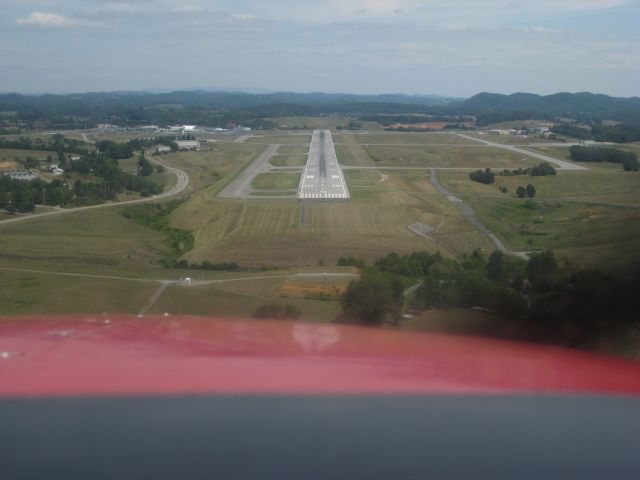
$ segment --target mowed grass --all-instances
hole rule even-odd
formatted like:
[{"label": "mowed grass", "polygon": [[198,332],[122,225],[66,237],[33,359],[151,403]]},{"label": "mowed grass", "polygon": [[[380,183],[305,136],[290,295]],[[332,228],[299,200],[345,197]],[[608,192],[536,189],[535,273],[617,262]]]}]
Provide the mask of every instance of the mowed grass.
[{"label": "mowed grass", "polygon": [[35,273],[0,271],[0,315],[31,314],[94,313],[126,313],[135,314],[140,310],[158,287],[157,282],[145,282],[73,277]]},{"label": "mowed grass", "polygon": [[415,132],[378,132],[363,134],[365,133],[343,134],[339,133],[333,135],[334,143],[340,143],[345,135],[352,135],[361,145],[374,144],[402,145],[404,144],[442,144],[465,145],[472,145],[477,142],[472,141],[451,133]]},{"label": "mowed grass", "polygon": [[374,162],[378,166],[433,167],[447,167],[480,168],[490,167],[497,168],[508,168],[529,167],[540,163],[531,158],[521,154],[498,148],[480,146],[476,147],[434,146],[399,146],[364,146],[368,155]]},{"label": "mowed grass", "polygon": [[[194,249],[184,257],[191,262],[213,261],[234,261],[245,266],[277,267],[299,265],[318,265],[322,260],[328,265],[334,264],[341,256],[352,256],[371,261],[390,252],[407,253],[418,250],[442,251],[445,255],[469,252],[476,248],[490,249],[491,245],[484,237],[460,217],[457,207],[433,192],[426,177],[417,175],[384,175],[371,172],[346,172],[353,199],[345,202],[296,202],[272,200],[250,201],[230,201],[198,195],[179,207],[172,215],[172,225],[192,231],[196,240]],[[437,241],[430,241],[411,232],[407,227],[414,222],[426,223],[439,231],[434,235]]]},{"label": "mowed grass", "polygon": [[291,144],[297,145],[302,144],[310,144],[312,135],[295,133],[287,134],[284,133],[270,134],[259,133],[261,134],[254,134],[249,138],[247,139],[245,143],[266,144],[282,144],[286,145]]},{"label": "mowed grass", "polygon": [[353,166],[374,166],[374,162],[362,145],[360,145],[353,134],[345,133],[334,137],[334,145],[340,138],[340,144],[334,146],[335,147],[338,163],[342,165]]},{"label": "mowed grass", "polygon": [[[28,156],[37,160],[39,159],[46,160],[47,156],[51,156],[55,160],[57,159],[57,155],[55,152],[38,150],[32,150],[12,149],[0,148],[0,162],[13,162],[17,159],[24,161]],[[22,165],[20,168],[22,169]]]},{"label": "mowed grass", "polygon": [[481,134],[477,132],[465,132],[466,135],[483,140],[502,144],[513,145],[517,145],[543,143],[559,143],[562,141],[555,139],[555,140],[542,137],[532,136],[530,135],[525,137],[513,135],[493,135],[485,133]]},{"label": "mowed grass", "polygon": [[294,155],[298,154],[307,156],[309,150],[309,146],[285,145],[281,145],[277,151],[278,154],[289,155]]},{"label": "mowed grass", "polygon": [[[302,313],[300,320],[320,322],[331,322],[341,310],[340,303],[336,301],[328,301],[292,298],[280,298],[272,287],[265,286],[264,292],[239,293],[227,291],[213,286],[193,286],[187,287],[169,286],[148,313],[162,314],[166,312],[192,315],[226,317],[250,318],[257,308],[265,304],[275,303],[295,305]],[[276,286],[280,286],[280,281],[274,280]]]},{"label": "mowed grass", "polygon": [[[640,204],[640,174],[622,171],[621,167],[613,168],[595,166],[595,169],[589,171],[561,172],[554,176],[496,176],[496,184],[488,185],[470,181],[467,172],[440,171],[438,177],[441,183],[455,193],[463,195],[486,195],[500,197],[515,197],[516,187],[531,184],[536,188],[536,199],[557,199],[607,203],[626,205],[635,205]],[[507,195],[499,191],[499,187],[507,187]]]},{"label": "mowed grass", "polygon": [[307,162],[307,155],[295,155],[277,155],[273,156],[269,159],[269,163],[275,166],[286,167],[294,167],[305,166]]},{"label": "mowed grass", "polygon": [[[334,130],[339,126],[345,126],[353,119],[348,117],[331,116],[323,117],[311,117],[298,116],[294,117],[275,117],[266,119],[273,122],[282,128],[297,126],[300,127],[305,126],[310,129],[327,129]],[[381,129],[380,125],[376,122],[358,122],[362,124],[362,129]]]},{"label": "mowed grass", "polygon": [[11,224],[0,224],[0,263],[6,266],[18,266],[29,265],[30,267],[45,268],[49,266],[58,266],[67,268],[77,266],[95,266],[126,269],[157,265],[159,260],[168,247],[162,234],[136,224],[119,215],[118,208],[114,207],[33,219]]},{"label": "mowed grass", "polygon": [[[513,248],[524,250],[533,250],[549,248],[560,251],[581,265],[594,266],[605,269],[631,267],[637,268],[640,257],[640,209],[634,208],[555,201],[544,202],[540,201],[528,203],[524,200],[504,200],[476,197],[474,201],[474,207],[478,216],[484,223]],[[593,249],[603,252],[610,259],[616,258],[611,264],[603,264]],[[587,257],[580,254],[581,247],[591,252]]]},{"label": "mowed grass", "polygon": [[296,189],[299,184],[301,173],[277,172],[271,173],[262,173],[257,175],[252,182],[252,187],[261,190],[285,190]]},{"label": "mowed grass", "polygon": [[244,143],[218,143],[210,149],[190,152],[178,152],[159,156],[160,160],[185,171],[189,176],[189,181],[188,193],[208,187],[215,193],[222,189],[227,182],[234,177],[264,149],[263,145],[251,145]]},{"label": "mowed grass", "polygon": [[[501,238],[512,248],[519,250],[553,249],[580,265],[609,269],[626,269],[640,264],[640,174],[628,173],[598,164],[593,170],[585,172],[561,172],[554,176],[535,177],[527,176],[496,177],[496,184],[486,185],[470,181],[466,173],[460,172],[440,171],[438,177],[441,183],[453,192],[464,197],[466,202],[472,205],[481,221]],[[516,187],[531,184],[536,188],[536,198],[530,202],[515,197]],[[507,188],[506,195],[497,189],[502,186]]]}]

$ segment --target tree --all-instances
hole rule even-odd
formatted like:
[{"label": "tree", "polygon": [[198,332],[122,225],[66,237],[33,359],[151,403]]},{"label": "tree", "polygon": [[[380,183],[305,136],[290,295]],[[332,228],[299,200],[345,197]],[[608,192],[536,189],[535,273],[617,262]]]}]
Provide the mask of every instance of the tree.
[{"label": "tree", "polygon": [[535,197],[536,191],[535,187],[533,185],[529,184],[526,187],[526,193],[529,198],[531,198]]},{"label": "tree", "polygon": [[630,172],[631,171],[638,171],[640,168],[640,162],[635,158],[629,158],[624,161],[623,165],[624,171]]},{"label": "tree", "polygon": [[525,197],[527,193],[524,187],[520,186],[518,186],[516,192],[518,198],[523,198]]},{"label": "tree", "polygon": [[153,166],[150,161],[148,161],[145,157],[143,152],[138,159],[138,174],[141,176],[148,176],[152,174],[154,170]]},{"label": "tree", "polygon": [[363,323],[371,325],[380,324],[386,317],[388,313],[393,313],[397,304],[394,298],[394,289],[387,275],[368,273],[360,281],[352,281],[349,285],[342,299],[342,305],[344,313],[355,317]]},{"label": "tree", "polygon": [[503,278],[504,272],[504,252],[496,250],[490,254],[487,265],[487,279],[494,281],[498,281]]},{"label": "tree", "polygon": [[556,273],[558,265],[552,250],[546,250],[548,251],[532,253],[529,258],[526,271],[529,281],[534,284],[538,283],[542,281],[551,274]]}]

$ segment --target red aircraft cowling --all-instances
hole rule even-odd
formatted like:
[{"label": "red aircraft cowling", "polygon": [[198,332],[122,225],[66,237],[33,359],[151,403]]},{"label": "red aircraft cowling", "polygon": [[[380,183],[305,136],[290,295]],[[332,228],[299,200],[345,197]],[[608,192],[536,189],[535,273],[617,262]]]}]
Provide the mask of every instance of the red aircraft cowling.
[{"label": "red aircraft cowling", "polygon": [[95,395],[275,394],[473,394],[544,393],[615,394],[640,395],[640,363],[568,349],[508,341],[341,325],[281,321],[247,320],[177,316],[74,315],[13,317],[0,319],[0,397]]}]

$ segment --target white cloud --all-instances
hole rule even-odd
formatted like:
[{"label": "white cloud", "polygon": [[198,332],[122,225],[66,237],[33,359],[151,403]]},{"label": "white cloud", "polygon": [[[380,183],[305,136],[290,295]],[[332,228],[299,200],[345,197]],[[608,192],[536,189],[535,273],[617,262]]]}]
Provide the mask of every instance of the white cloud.
[{"label": "white cloud", "polygon": [[49,12],[33,12],[28,17],[17,20],[17,24],[23,26],[34,26],[42,28],[68,28],[86,26],[92,27],[103,25],[100,23],[86,20],[67,17]]},{"label": "white cloud", "polygon": [[185,6],[181,6],[174,9],[173,12],[180,13],[199,13],[204,12],[207,10],[206,9],[200,6],[190,5],[183,5]]},{"label": "white cloud", "polygon": [[245,21],[254,20],[258,18],[254,15],[245,13],[234,13],[230,16],[235,20]]}]

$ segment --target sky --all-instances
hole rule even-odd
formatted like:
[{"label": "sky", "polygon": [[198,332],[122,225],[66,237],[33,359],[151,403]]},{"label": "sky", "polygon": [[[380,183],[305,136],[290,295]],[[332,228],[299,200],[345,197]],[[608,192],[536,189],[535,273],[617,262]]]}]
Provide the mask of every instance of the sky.
[{"label": "sky", "polygon": [[563,91],[588,91],[618,96],[640,96],[640,0],[422,0],[211,0],[140,0],[128,1],[90,0],[0,0],[0,92],[57,93],[124,90],[218,88],[257,91],[430,94],[465,98],[482,91],[501,93],[524,92],[547,94]]}]

